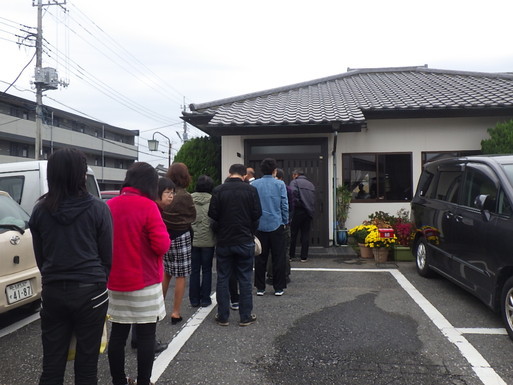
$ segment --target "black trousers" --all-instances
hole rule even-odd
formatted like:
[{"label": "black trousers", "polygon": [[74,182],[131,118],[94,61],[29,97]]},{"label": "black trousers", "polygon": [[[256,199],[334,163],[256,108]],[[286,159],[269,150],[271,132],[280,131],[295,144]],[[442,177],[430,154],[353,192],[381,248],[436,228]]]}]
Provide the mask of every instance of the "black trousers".
[{"label": "black trousers", "polygon": [[294,212],[293,217],[291,223],[291,240],[289,254],[290,259],[295,258],[297,238],[301,231],[300,239],[301,243],[301,248],[300,257],[303,261],[308,258],[308,254],[309,248],[312,218],[305,209],[301,208],[296,208]]},{"label": "black trousers", "polygon": [[275,231],[267,232],[257,231],[257,236],[262,244],[262,253],[258,256],[255,257],[255,287],[259,290],[265,290],[266,285],[265,280],[267,262],[270,251],[272,253],[273,286],[275,291],[283,290],[287,287],[286,282],[286,267],[285,244],[285,234],[284,226],[280,225]]},{"label": "black trousers", "polygon": [[111,375],[114,385],[122,385],[126,384],[125,362],[125,346],[131,327],[137,328],[137,383],[143,385],[149,385],[153,366],[155,342],[156,323],[138,324],[122,324],[113,322],[108,347],[108,357]]},{"label": "black trousers", "polygon": [[75,385],[97,385],[97,366],[102,333],[108,306],[108,296],[105,283],[91,284],[86,284],[70,281],[59,281],[43,284],[42,299],[41,322],[43,353],[43,370],[39,385],[63,385],[69,345],[72,333],[75,333],[77,339],[76,356],[74,363],[75,379]]}]

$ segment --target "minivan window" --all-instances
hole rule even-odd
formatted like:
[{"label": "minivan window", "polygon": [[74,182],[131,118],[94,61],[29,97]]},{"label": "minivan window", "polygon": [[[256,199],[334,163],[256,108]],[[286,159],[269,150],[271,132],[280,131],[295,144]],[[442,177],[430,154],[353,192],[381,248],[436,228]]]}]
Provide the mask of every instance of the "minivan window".
[{"label": "minivan window", "polygon": [[457,203],[459,190],[460,188],[462,173],[459,171],[443,171],[443,170],[439,172],[439,176],[438,183],[436,187],[436,199],[450,202]]},{"label": "minivan window", "polygon": [[461,204],[469,207],[476,208],[475,200],[478,195],[487,195],[488,197],[484,208],[492,212],[496,212],[496,203],[498,192],[498,183],[494,181],[488,174],[492,172],[483,165],[468,165],[465,178],[464,191]]},{"label": "minivan window", "polygon": [[513,213],[513,209],[510,202],[505,193],[503,189],[502,188],[499,192],[497,204],[497,213],[503,216],[511,217]]},{"label": "minivan window", "polygon": [[430,172],[426,170],[423,171],[421,175],[419,181],[416,194],[419,196],[429,196],[429,191],[433,189],[433,183],[432,183],[434,175]]},{"label": "minivan window", "polygon": [[513,164],[502,164],[502,166],[511,185],[513,186]]}]

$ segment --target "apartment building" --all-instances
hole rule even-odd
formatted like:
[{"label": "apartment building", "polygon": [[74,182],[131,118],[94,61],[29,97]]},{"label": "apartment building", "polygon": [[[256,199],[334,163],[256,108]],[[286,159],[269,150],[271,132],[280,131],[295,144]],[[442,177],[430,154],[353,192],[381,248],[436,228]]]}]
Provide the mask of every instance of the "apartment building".
[{"label": "apartment building", "polygon": [[[65,147],[74,147],[86,153],[88,164],[93,170],[98,180],[101,190],[119,189],[126,174],[126,169],[138,159],[138,149],[135,138],[139,136],[139,130],[130,130],[110,125],[51,107],[43,106],[42,127],[42,140],[43,158],[45,159],[55,150]],[[35,118],[36,102],[4,93],[0,93],[0,163],[14,162],[31,160],[35,158],[36,123]]]}]

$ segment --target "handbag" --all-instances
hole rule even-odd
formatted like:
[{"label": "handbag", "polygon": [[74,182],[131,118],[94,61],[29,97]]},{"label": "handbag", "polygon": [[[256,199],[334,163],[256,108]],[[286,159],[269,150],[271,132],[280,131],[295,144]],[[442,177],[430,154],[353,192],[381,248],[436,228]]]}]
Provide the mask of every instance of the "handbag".
[{"label": "handbag", "polygon": [[262,252],[262,248],[261,243],[257,236],[254,236],[255,250],[255,254],[253,255],[257,256],[261,254]]},{"label": "handbag", "polygon": [[[76,345],[77,341],[75,332],[74,334],[73,332],[70,342],[67,359],[69,361],[74,360],[76,355]],[[106,350],[108,342],[107,327],[107,318],[104,323],[99,352],[103,354]]]}]

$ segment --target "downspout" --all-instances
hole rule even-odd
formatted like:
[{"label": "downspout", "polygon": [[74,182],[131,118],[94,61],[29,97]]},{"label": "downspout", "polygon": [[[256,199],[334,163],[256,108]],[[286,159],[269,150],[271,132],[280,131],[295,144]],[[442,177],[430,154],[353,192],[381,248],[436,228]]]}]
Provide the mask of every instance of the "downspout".
[{"label": "downspout", "polygon": [[338,137],[338,132],[336,129],[334,132],[334,139],[332,155],[333,159],[333,181],[332,185],[333,203],[333,220],[332,224],[333,228],[333,246],[339,246],[337,243],[337,220],[336,222],[337,204],[336,190],[337,188],[337,158],[336,154]]}]

